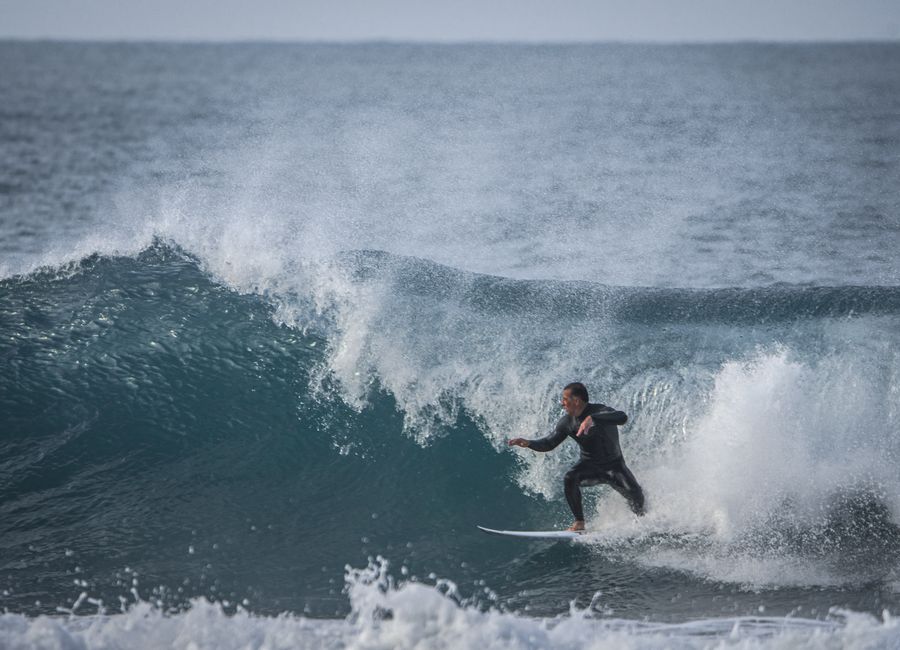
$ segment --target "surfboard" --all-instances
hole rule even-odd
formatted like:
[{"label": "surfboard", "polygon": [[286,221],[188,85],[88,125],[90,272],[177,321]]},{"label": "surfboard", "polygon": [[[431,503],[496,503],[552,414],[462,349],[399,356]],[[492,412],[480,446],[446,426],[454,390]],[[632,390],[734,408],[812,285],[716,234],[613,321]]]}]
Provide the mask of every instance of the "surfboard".
[{"label": "surfboard", "polygon": [[583,532],[567,531],[521,531],[499,530],[492,529],[480,526],[476,526],[481,530],[490,534],[515,537],[537,539],[564,540],[570,540],[575,539],[583,535]]}]

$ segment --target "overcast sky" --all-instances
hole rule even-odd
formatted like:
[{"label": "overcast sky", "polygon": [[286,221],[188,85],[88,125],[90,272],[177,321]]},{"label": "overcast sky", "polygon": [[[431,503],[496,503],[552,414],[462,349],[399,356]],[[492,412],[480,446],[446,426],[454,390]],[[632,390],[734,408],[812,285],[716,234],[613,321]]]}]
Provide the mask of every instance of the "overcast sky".
[{"label": "overcast sky", "polygon": [[867,40],[900,39],[900,0],[440,0],[137,0],[0,0],[0,38],[223,40],[304,40],[352,41],[361,40],[468,41],[598,41]]}]

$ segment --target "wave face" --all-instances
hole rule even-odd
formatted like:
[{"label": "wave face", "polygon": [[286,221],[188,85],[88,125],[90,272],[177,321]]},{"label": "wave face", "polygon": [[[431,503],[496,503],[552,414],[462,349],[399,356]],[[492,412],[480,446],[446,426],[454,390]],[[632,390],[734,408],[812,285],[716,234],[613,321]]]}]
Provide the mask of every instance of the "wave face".
[{"label": "wave face", "polygon": [[[0,645],[27,645],[45,633],[65,644],[156,645],[233,630],[235,647],[263,645],[261,638],[320,648],[371,642],[429,646],[431,630],[471,633],[472,645],[576,647],[583,636],[640,647],[698,646],[729,640],[746,647],[894,643],[900,590],[900,271],[897,264],[896,45],[680,47],[356,46],[151,46],[0,43],[4,104],[0,111],[0,224],[0,524]],[[558,417],[561,385],[584,380],[594,398],[630,414],[621,434],[627,461],[648,494],[649,515],[637,521],[618,495],[602,488],[586,490],[590,537],[572,545],[516,544],[484,536],[474,526],[535,529],[569,524],[560,478],[576,455],[570,444],[543,455],[506,447],[508,437],[543,435]]]},{"label": "wave face", "polygon": [[[773,588],[763,607],[788,613],[798,594],[814,587],[825,601],[870,609],[894,602],[890,590],[900,565],[900,480],[896,472],[900,346],[896,289],[860,287],[669,291],[505,279],[468,273],[424,261],[361,251],[298,272],[290,291],[241,294],[212,279],[191,255],[159,242],[136,257],[92,257],[72,265],[3,281],[0,307],[4,436],[2,503],[10,601],[29,612],[69,605],[73,586],[110,603],[139,579],[165,607],[183,607],[195,596],[253,603],[254,611],[344,615],[347,604],[335,579],[345,562],[383,552],[415,575],[465,575],[463,594],[489,606],[479,585],[490,585],[493,600],[540,615],[554,615],[569,598],[590,600],[598,582],[626,573],[653,576],[654,596],[629,594],[614,609],[638,618],[648,602],[685,596],[709,599],[707,584],[721,584],[739,609]],[[617,494],[596,490],[587,503],[594,537],[577,549],[542,549],[523,565],[503,542],[481,538],[474,523],[531,528],[566,524],[560,479],[575,452],[567,447],[547,455],[505,452],[506,437],[546,431],[557,416],[559,386],[575,376],[632,417],[623,434],[627,460],[649,495],[650,514],[636,521]],[[871,583],[887,585],[872,601]]]}]

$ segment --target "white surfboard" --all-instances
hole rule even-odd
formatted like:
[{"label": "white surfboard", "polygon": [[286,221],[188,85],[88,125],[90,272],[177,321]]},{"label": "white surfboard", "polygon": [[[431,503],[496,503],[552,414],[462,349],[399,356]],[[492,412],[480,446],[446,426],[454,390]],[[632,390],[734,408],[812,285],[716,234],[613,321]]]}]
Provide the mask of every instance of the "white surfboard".
[{"label": "white surfboard", "polygon": [[582,536],[585,532],[567,531],[569,530],[559,531],[520,531],[498,530],[477,526],[481,530],[487,533],[491,534],[515,537],[538,539],[572,540]]}]

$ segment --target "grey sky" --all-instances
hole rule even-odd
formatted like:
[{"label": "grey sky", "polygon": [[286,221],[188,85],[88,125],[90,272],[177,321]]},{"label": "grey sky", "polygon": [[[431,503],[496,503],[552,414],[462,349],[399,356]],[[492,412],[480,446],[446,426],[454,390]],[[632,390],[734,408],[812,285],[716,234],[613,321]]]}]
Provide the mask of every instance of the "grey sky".
[{"label": "grey sky", "polygon": [[553,41],[637,40],[648,41],[900,39],[900,0],[441,0],[254,0],[0,0],[0,37],[27,38],[223,40],[280,40]]}]

